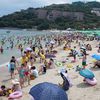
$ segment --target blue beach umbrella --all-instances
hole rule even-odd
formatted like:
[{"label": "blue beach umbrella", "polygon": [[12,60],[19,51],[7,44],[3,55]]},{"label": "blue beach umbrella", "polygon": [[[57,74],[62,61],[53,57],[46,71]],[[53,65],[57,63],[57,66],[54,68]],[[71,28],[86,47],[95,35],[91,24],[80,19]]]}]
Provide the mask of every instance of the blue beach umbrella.
[{"label": "blue beach umbrella", "polygon": [[34,97],[35,100],[68,100],[67,94],[66,93],[63,89],[58,86],[58,85],[46,82],[38,84],[37,85],[32,87],[30,90],[29,94],[33,97]]},{"label": "blue beach umbrella", "polygon": [[91,58],[97,59],[95,60],[100,60],[100,55],[95,54],[91,56],[93,57]]},{"label": "blue beach umbrella", "polygon": [[96,76],[94,74],[91,70],[85,69],[82,70],[81,71],[80,69],[79,74],[85,78],[92,79]]}]

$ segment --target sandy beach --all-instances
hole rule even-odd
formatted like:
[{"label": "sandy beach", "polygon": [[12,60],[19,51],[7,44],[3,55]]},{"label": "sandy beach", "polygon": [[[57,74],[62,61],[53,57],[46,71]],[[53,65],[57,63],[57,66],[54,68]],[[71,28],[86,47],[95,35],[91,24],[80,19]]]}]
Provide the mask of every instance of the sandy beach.
[{"label": "sandy beach", "polygon": [[[67,69],[67,63],[65,63],[64,66],[68,71],[68,73],[72,81],[73,85],[70,89],[66,92],[68,95],[69,100],[100,100],[100,77],[99,79],[100,75],[100,69],[96,68],[92,68],[93,64],[93,60],[91,56],[92,54],[96,54],[97,53],[97,49],[96,47],[97,41],[93,40],[95,41],[88,41],[92,46],[93,50],[92,51],[88,51],[86,52],[90,55],[87,56],[87,68],[91,70],[92,70],[95,75],[95,77],[97,80],[97,85],[93,86],[90,85],[83,82],[83,77],[79,75],[79,72],[74,71],[76,70],[76,66],[78,65],[82,66],[81,65],[82,60],[78,58],[76,62],[75,63],[71,63],[70,61],[73,59],[69,58],[69,61],[68,63],[70,63],[74,66],[73,67],[69,69],[68,67]],[[45,75],[41,75],[37,78],[36,79],[31,81],[31,85],[29,86],[25,86],[27,87],[23,88],[23,97],[19,100],[29,100],[29,94],[28,94],[31,87],[39,83],[43,82],[47,82],[56,83],[54,84],[62,83],[62,78],[58,74],[58,70],[62,68],[61,67],[57,67],[54,69],[48,69],[46,74]],[[1,67],[0,70],[0,85],[2,85],[11,86],[12,84],[11,85],[10,75],[9,75],[7,67]],[[55,50],[59,51],[58,52],[55,59],[59,61],[61,61],[61,59],[66,58],[67,58],[67,56],[70,51],[64,51],[62,48],[64,47],[62,46],[58,47]],[[37,63],[36,61],[35,65],[37,68],[41,65],[37,59]],[[0,97],[0,100],[7,100],[7,98],[5,97]],[[78,45],[74,42],[73,44],[72,42],[72,47],[74,46],[78,47]],[[18,78],[18,75],[16,75],[16,78]],[[88,42],[86,41],[85,41],[86,43]]]}]

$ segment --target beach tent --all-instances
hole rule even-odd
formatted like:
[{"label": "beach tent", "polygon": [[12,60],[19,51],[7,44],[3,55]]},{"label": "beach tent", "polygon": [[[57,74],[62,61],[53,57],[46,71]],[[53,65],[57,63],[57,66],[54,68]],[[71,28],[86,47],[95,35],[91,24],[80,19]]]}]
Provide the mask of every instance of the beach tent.
[{"label": "beach tent", "polygon": [[65,91],[57,85],[52,83],[44,82],[45,83],[40,83],[34,86],[30,89],[29,93],[34,99],[35,100],[68,100],[68,97]]}]

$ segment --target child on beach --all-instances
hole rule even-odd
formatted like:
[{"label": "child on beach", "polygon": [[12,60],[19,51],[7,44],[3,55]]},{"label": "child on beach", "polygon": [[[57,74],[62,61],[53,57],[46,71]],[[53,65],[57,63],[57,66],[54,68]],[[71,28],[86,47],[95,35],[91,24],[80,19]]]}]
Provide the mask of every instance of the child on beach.
[{"label": "child on beach", "polygon": [[39,70],[39,74],[45,74],[47,69],[45,65],[41,65]]},{"label": "child on beach", "polygon": [[14,79],[13,81],[12,79],[12,85],[13,83],[12,90],[13,92],[18,91],[23,91],[21,90],[20,81],[19,83],[18,79]]},{"label": "child on beach", "polygon": [[40,62],[43,62],[45,59],[45,54],[43,53],[38,54],[40,55]]},{"label": "child on beach", "polygon": [[28,64],[27,66],[27,62],[25,62],[24,65],[24,73],[25,79],[28,83],[29,86],[30,84],[30,70]]},{"label": "child on beach", "polygon": [[6,89],[5,85],[2,85],[0,88],[0,96],[6,96]]},{"label": "child on beach", "polygon": [[16,66],[14,62],[13,61],[12,59],[10,62],[10,69],[11,79],[14,78],[14,73]]},{"label": "child on beach", "polygon": [[48,65],[50,69],[55,68],[55,64],[53,59],[51,58],[49,61]]},{"label": "child on beach", "polygon": [[33,75],[36,79],[39,75],[38,74],[38,71],[34,65],[32,68],[31,66],[31,75]]},{"label": "child on beach", "polygon": [[86,67],[86,56],[84,54],[82,60],[82,65],[85,70]]},{"label": "child on beach", "polygon": [[24,74],[25,72],[24,68],[24,64],[22,64],[21,67],[18,68],[19,77],[20,83],[21,88],[23,88],[24,84],[24,80],[25,78]]},{"label": "child on beach", "polygon": [[76,62],[77,51],[74,49],[72,51],[72,55],[74,59],[73,62]]},{"label": "child on beach", "polygon": [[23,64],[28,61],[28,57],[26,57],[25,53],[23,56],[22,54],[21,63],[22,64]]}]

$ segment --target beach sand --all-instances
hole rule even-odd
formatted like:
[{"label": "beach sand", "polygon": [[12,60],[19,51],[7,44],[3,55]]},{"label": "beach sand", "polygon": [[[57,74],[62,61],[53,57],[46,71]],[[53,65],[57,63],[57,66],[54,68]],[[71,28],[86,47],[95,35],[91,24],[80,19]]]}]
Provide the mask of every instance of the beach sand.
[{"label": "beach sand", "polygon": [[[96,68],[95,69],[91,68],[93,66],[93,62],[91,56],[92,54],[96,54],[97,53],[97,49],[96,46],[97,42],[95,41],[90,41],[92,42],[88,42],[92,45],[93,50],[88,52],[86,52],[90,55],[87,58],[87,62],[88,66],[87,68],[91,69],[95,75],[95,79],[96,78],[98,82],[97,81],[97,85],[93,86],[91,86],[83,82],[83,77],[78,74],[80,73],[75,71],[75,67],[78,65],[81,65],[81,59],[78,59],[76,63],[71,63],[73,66],[74,67],[69,69],[65,66],[68,64],[63,65],[67,68],[70,78],[72,79],[73,85],[69,90],[69,91],[66,92],[68,95],[69,100],[100,100],[100,69]],[[39,83],[43,82],[47,82],[56,83],[54,84],[62,83],[62,78],[58,74],[58,70],[62,68],[60,67],[56,67],[55,69],[51,69],[47,70],[47,73],[43,75],[39,76],[39,77],[32,81],[31,80],[31,85],[29,86],[25,86],[27,87],[23,88],[23,97],[20,99],[17,100],[31,100],[29,99],[29,95],[28,93],[31,87]],[[10,78],[7,67],[1,67],[0,70],[0,85],[3,84],[7,86],[12,86],[11,81],[9,78]],[[57,56],[56,59],[58,60],[62,60],[60,59],[66,58],[69,52],[70,51],[66,51],[62,50],[62,48],[63,46],[59,47],[57,47],[56,50],[58,50]],[[7,98],[5,97],[0,97],[0,100],[7,100]],[[35,63],[36,67],[38,67],[42,64],[39,63]],[[74,43],[72,43],[73,46],[78,46]],[[71,58],[69,58],[70,60],[71,62]],[[86,43],[88,43],[87,40]],[[18,76],[19,75],[15,76],[18,77]]]}]

